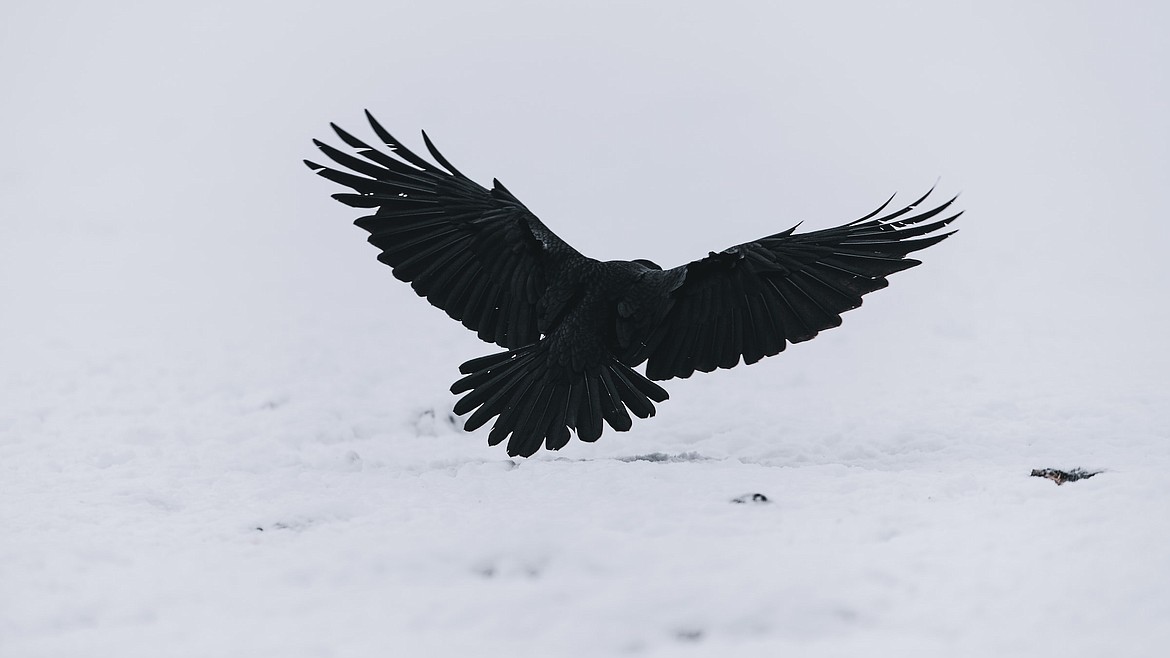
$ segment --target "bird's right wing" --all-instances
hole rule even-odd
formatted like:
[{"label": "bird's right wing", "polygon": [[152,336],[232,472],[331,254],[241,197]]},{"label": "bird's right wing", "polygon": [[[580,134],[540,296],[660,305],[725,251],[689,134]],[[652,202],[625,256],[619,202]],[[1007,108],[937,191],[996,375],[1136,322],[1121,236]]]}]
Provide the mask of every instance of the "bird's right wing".
[{"label": "bird's right wing", "polygon": [[835,228],[799,234],[792,229],[731,248],[661,274],[660,279],[674,279],[662,317],[648,320],[637,312],[651,306],[631,304],[630,322],[644,322],[641,341],[631,341],[623,360],[636,364],[647,358],[647,378],[661,380],[736,366],[740,359],[749,364],[782,351],[786,344],[810,340],[822,330],[840,325],[840,313],[861,306],[863,295],[888,286],[885,276],[921,264],[906,255],[944,240],[950,233],[935,234],[962,213],[930,222],[949,208],[955,198],[927,211],[917,211],[930,192],[907,207],[878,217],[892,199],[867,216]]},{"label": "bird's right wing", "polygon": [[393,137],[367,112],[371,127],[390,153],[375,149],[334,125],[335,132],[360,158],[313,140],[324,154],[349,171],[334,169],[306,160],[306,164],[319,175],[353,189],[354,193],[338,193],[333,198],[353,207],[377,209],[373,215],[360,218],[355,223],[370,233],[369,241],[382,250],[378,260],[392,267],[395,277],[410,283],[415,291],[486,340],[510,349],[535,343],[540,336],[547,284],[556,270],[584,257],[553,233],[497,180],[490,191],[467,178],[449,163],[423,133],[426,146],[441,168],[414,154]]}]

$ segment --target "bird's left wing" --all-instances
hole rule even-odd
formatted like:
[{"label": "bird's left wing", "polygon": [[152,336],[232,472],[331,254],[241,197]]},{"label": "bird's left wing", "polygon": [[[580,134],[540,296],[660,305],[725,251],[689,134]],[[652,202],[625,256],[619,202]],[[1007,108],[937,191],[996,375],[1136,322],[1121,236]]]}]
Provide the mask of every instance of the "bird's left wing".
[{"label": "bird's left wing", "polygon": [[[861,306],[863,295],[888,285],[885,276],[921,264],[906,255],[944,240],[951,233],[936,233],[962,213],[935,220],[949,209],[955,198],[924,212],[917,208],[931,192],[908,206],[880,217],[892,199],[869,215],[835,228],[800,234],[792,229],[728,249],[663,273],[659,278],[674,280],[665,309],[658,307],[659,318],[650,319],[633,312],[629,322],[642,322],[641,340],[628,340],[623,360],[630,364],[648,360],[646,374],[651,379],[662,380],[736,366],[741,357],[747,365],[783,351],[786,343],[802,342],[841,323],[840,313]],[[631,303],[633,309],[649,308]]]},{"label": "bird's left wing", "polygon": [[356,157],[314,139],[314,143],[325,155],[349,171],[334,169],[306,160],[306,164],[319,175],[353,189],[354,193],[338,193],[333,198],[353,207],[376,209],[374,213],[354,222],[371,234],[368,241],[382,250],[378,260],[392,267],[395,277],[411,284],[415,291],[486,340],[510,349],[534,343],[540,336],[547,284],[556,270],[584,257],[554,234],[497,180],[490,191],[467,178],[446,160],[423,132],[426,147],[442,169],[413,153],[392,136],[367,112],[371,127],[390,153],[376,150],[333,124],[336,134],[362,157]]}]

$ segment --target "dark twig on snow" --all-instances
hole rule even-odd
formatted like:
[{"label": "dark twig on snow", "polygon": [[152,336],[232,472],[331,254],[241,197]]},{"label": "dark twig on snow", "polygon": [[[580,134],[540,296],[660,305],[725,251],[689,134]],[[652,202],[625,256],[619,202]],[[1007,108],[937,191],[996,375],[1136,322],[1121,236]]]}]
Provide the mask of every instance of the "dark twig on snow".
[{"label": "dark twig on snow", "polygon": [[1065,471],[1049,468],[1043,469],[1033,469],[1030,475],[1034,477],[1044,477],[1052,480],[1058,485],[1068,482],[1074,482],[1080,480],[1089,478],[1100,473],[1102,471],[1089,471],[1079,468],[1075,468],[1069,471]]}]

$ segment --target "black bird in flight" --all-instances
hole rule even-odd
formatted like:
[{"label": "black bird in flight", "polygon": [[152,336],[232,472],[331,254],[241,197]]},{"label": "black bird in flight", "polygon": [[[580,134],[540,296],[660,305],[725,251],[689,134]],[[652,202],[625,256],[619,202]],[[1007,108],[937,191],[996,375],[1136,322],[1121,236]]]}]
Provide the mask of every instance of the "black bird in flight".
[{"label": "black bird in flight", "polygon": [[[496,179],[489,191],[457,171],[423,133],[424,143],[439,167],[408,150],[367,112],[367,119],[386,150],[375,149],[333,124],[334,131],[360,158],[314,140],[320,151],[349,172],[305,161],[317,174],[354,190],[333,195],[339,202],[374,212],[356,221],[382,253],[377,257],[432,304],[504,351],[465,362],[451,392],[464,395],[453,408],[460,415],[473,412],[464,427],[469,432],[496,418],[487,443],[495,446],[507,438],[508,455],[531,456],[543,446],[554,451],[566,445],[573,429],[582,441],[597,441],[605,423],[619,432],[631,429],[631,415],[648,418],[669,394],[654,382],[756,362],[841,323],[840,313],[861,306],[863,295],[887,286],[886,276],[921,264],[906,255],[941,241],[952,233],[938,233],[962,213],[947,214],[955,198],[927,210],[918,209],[931,192],[903,208],[883,213],[894,197],[870,214],[839,227],[797,234],[794,227],[666,271],[647,260],[602,262],[583,255],[558,237]],[[646,376],[632,369],[646,361]]]}]

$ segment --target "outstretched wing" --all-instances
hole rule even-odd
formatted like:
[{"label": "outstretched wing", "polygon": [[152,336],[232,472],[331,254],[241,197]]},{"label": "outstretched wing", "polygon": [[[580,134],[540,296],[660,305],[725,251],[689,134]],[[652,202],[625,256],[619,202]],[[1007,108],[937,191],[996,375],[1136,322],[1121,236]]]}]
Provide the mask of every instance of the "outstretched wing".
[{"label": "outstretched wing", "polygon": [[906,207],[879,217],[893,197],[871,214],[839,227],[797,235],[792,229],[719,252],[662,274],[680,281],[669,294],[669,309],[650,331],[640,346],[624,360],[635,363],[648,358],[646,376],[656,380],[690,376],[693,372],[735,367],[740,359],[749,364],[783,351],[787,344],[809,340],[823,330],[841,325],[840,313],[859,307],[865,294],[888,286],[885,276],[921,264],[907,255],[943,240],[952,233],[935,233],[963,213],[935,220],[952,206],[954,198],[932,209],[919,212],[918,207],[931,192]]},{"label": "outstretched wing", "polygon": [[410,283],[416,292],[479,335],[481,339],[511,349],[535,343],[541,334],[541,299],[555,270],[583,256],[556,236],[497,180],[490,191],[467,178],[446,160],[423,132],[426,147],[441,168],[414,154],[393,137],[367,112],[372,129],[390,153],[373,148],[331,123],[340,139],[355,150],[360,158],[314,140],[323,153],[349,172],[305,161],[317,174],[355,190],[333,195],[335,199],[353,207],[377,209],[354,223],[371,233],[368,241],[383,251],[377,258],[391,267],[396,278]]}]

